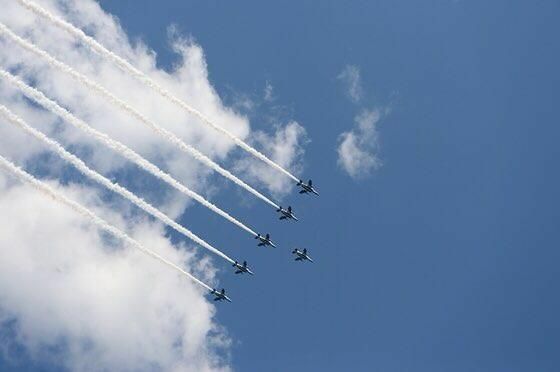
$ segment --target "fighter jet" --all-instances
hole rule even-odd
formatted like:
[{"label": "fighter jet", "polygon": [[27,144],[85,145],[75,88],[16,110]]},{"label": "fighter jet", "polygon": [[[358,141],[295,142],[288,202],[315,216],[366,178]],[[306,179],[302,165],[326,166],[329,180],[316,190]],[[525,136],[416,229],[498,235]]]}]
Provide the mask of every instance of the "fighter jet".
[{"label": "fighter jet", "polygon": [[303,251],[300,251],[296,248],[291,252],[297,256],[295,259],[297,261],[306,261],[314,262],[311,257],[307,254],[307,249],[303,249]]},{"label": "fighter jet", "polygon": [[281,213],[281,216],[278,218],[281,220],[288,219],[292,219],[296,221],[298,221],[298,220],[293,213],[292,210],[291,206],[288,207],[287,210],[283,209],[280,205],[279,209],[276,211]]},{"label": "fighter jet", "polygon": [[312,184],[312,180],[310,179],[306,185],[301,179],[298,183],[297,186],[299,186],[303,189],[298,192],[301,194],[303,194],[312,193],[318,196],[319,196],[319,193],[314,189]]},{"label": "fighter jet", "polygon": [[276,245],[272,242],[270,238],[270,234],[267,233],[265,236],[263,236],[259,234],[258,233],[256,237],[255,235],[255,239],[259,239],[260,241],[258,244],[258,246],[265,246],[269,245],[275,248],[276,248]]},{"label": "fighter jet", "polygon": [[212,291],[210,291],[211,294],[215,296],[214,301],[220,301],[225,300],[229,302],[232,302],[230,298],[225,294],[225,289],[220,290],[222,291],[217,291],[216,289],[212,289]]},{"label": "fighter jet", "polygon": [[235,262],[232,266],[236,268],[235,274],[240,274],[247,273],[251,275],[254,275],[252,271],[248,268],[247,263],[247,261],[244,261],[243,264],[239,264],[236,260]]}]

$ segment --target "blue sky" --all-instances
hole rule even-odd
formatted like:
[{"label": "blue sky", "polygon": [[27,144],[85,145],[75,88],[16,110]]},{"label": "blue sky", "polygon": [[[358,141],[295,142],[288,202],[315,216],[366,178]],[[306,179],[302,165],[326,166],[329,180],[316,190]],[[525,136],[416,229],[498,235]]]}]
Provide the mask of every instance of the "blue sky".
[{"label": "blue sky", "polygon": [[[557,94],[559,51],[556,44],[558,4],[549,0],[532,5],[502,1],[492,2],[431,1],[424,3],[401,1],[355,2],[350,7],[341,2],[289,2],[276,7],[260,2],[235,3],[182,1],[166,6],[108,1],[101,4],[120,19],[126,29],[156,49],[165,65],[173,62],[165,43],[166,28],[171,22],[197,39],[207,54],[211,82],[226,95],[230,90],[258,94],[269,80],[278,98],[306,128],[311,141],[306,150],[306,174],[314,177],[322,193],[321,199],[289,197],[304,221],[296,225],[275,225],[272,232],[284,246],[280,252],[257,252],[250,254],[259,275],[245,282],[228,284],[236,297],[236,304],[220,311],[219,316],[238,342],[233,351],[233,365],[240,370],[333,370],[498,371],[555,370],[560,364],[557,354],[560,304],[553,291],[560,283],[558,272],[558,177],[554,174],[558,157]],[[336,141],[340,132],[348,130],[359,107],[348,101],[336,77],[347,63],[361,68],[368,107],[392,105],[392,112],[380,123],[382,168],[372,176],[357,183],[345,176],[336,165]],[[293,244],[308,246],[318,262],[314,265],[294,265],[285,251]],[[251,220],[273,222],[267,210],[255,206]],[[243,250],[247,242],[234,240]]]},{"label": "blue sky", "polygon": [[[274,251],[257,249],[247,237],[197,206],[187,210],[180,222],[251,262],[257,274],[252,278],[236,278],[224,264],[220,279],[235,301],[219,308],[217,316],[234,341],[231,356],[232,366],[239,371],[526,371],[557,371],[560,365],[557,349],[560,343],[558,249],[559,196],[558,95],[560,52],[558,45],[560,4],[554,1],[525,2],[497,1],[391,1],[285,1],[276,6],[261,2],[181,1],[100,1],[103,8],[117,17],[131,38],[139,38],[156,51],[162,67],[169,68],[177,61],[169,46],[167,27],[174,23],[182,34],[192,35],[205,51],[211,81],[224,100],[232,105],[244,94],[261,103],[251,115],[251,126],[270,132],[269,116],[296,120],[308,130],[304,176],[313,178],[321,193],[320,199],[291,194],[281,202],[293,205],[301,221],[297,223],[279,223],[271,210],[221,181],[227,192],[217,194],[215,201],[272,234],[282,247]],[[354,118],[362,109],[391,108],[378,124],[382,167],[363,179],[353,180],[337,165],[338,135],[353,128]],[[364,95],[358,104],[349,100],[338,75],[348,64],[360,68]],[[293,262],[289,254],[293,246],[308,247],[316,263],[307,265]],[[267,81],[273,86],[275,101],[269,104],[261,99]],[[28,370],[48,370],[32,363]]]}]

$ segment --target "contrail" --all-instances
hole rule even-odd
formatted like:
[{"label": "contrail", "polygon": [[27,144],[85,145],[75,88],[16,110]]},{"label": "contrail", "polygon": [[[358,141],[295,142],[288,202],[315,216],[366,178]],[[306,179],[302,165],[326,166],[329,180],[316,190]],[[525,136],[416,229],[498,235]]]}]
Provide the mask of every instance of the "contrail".
[{"label": "contrail", "polygon": [[159,135],[177,147],[182,151],[189,154],[194,158],[222,175],[275,208],[278,209],[278,205],[262,194],[200,152],[191,146],[187,144],[171,132],[159,126],[155,123],[100,85],[75,70],[71,67],[59,61],[46,52],[35,45],[25,40],[17,35],[1,22],[0,24],[0,34],[6,35],[23,48],[43,58],[50,66],[68,74],[73,78],[87,87],[97,92],[103,96],[109,101],[146,125]]},{"label": "contrail", "polygon": [[93,38],[87,35],[80,29],[68,22],[54,15],[47,10],[28,0],[18,0],[21,5],[38,15],[45,18],[71,35],[80,39],[92,50],[110,60],[120,68],[159,93],[159,94],[198,118],[207,125],[230,138],[235,144],[254,156],[298,182],[300,180],[288,171],[248,144],[224,128],[214,123],[200,112],[192,107],[188,104],[174,95],[124,59],[109,50]]},{"label": "contrail", "polygon": [[88,209],[75,201],[69,199],[57,191],[47,184],[38,180],[30,174],[15,165],[0,155],[0,166],[14,175],[21,181],[28,184],[52,198],[60,203],[65,205],[87,218],[95,225],[99,228],[108,232],[127,243],[178,271],[184,275],[211,292],[212,288],[189,273],[180,267],[164,258],[155,252],[145,247],[122,231],[110,224],[96,215]]},{"label": "contrail", "polygon": [[22,91],[27,97],[48,110],[62,118],[72,125],[84,131],[89,135],[101,141],[103,144],[117,152],[140,167],[168,184],[184,194],[192,198],[211,210],[256,237],[256,232],[224,211],[184,185],[169,175],[122,143],[114,140],[104,133],[98,131],[66,110],[54,101],[45,96],[42,92],[28,85],[17,77],[4,70],[0,69],[0,76],[4,78]]},{"label": "contrail", "polygon": [[58,143],[30,126],[24,121],[9,110],[4,106],[0,104],[0,114],[4,116],[10,123],[22,129],[47,145],[61,157],[70,163],[86,176],[125,198],[137,206],[188,238],[231,263],[235,261],[197,236],[186,228],[179,224],[157,209],[125,188],[111,181],[95,171],[91,169],[80,159],[74,155],[68,152]]}]

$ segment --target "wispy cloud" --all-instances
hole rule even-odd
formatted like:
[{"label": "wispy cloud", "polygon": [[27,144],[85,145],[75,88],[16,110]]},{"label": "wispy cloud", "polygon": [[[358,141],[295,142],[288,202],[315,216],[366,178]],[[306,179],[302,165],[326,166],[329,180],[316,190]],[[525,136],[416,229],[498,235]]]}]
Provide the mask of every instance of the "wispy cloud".
[{"label": "wispy cloud", "polygon": [[379,137],[378,124],[382,117],[388,114],[391,109],[367,104],[366,100],[367,93],[363,87],[360,67],[353,65],[346,65],[338,75],[337,78],[344,83],[345,93],[349,98],[358,108],[357,113],[354,118],[354,124],[353,128],[340,134],[338,138],[337,155],[338,155],[337,162],[341,169],[345,171],[348,175],[357,180],[365,178],[373,172],[381,167],[383,163],[379,156]]},{"label": "wispy cloud", "polygon": [[362,98],[363,92],[360,69],[354,65],[347,65],[337,77],[345,86],[346,92],[348,96],[354,103],[358,103]]},{"label": "wispy cloud", "polygon": [[[212,349],[228,348],[229,341],[213,320],[214,311],[194,284],[130,247],[121,247],[118,242],[101,235],[70,208],[64,208],[25,185],[18,184],[2,172],[0,179],[10,180],[11,186],[2,188],[0,194],[2,209],[0,216],[0,294],[3,302],[0,308],[0,334],[4,348],[23,350],[37,362],[42,363],[46,361],[73,371],[116,370],[163,370],[190,371],[209,370],[223,366]],[[192,251],[185,249],[177,250],[169,241],[160,225],[141,218],[128,227],[129,234],[163,256],[208,279],[213,276],[213,271],[200,265]],[[79,201],[106,219],[124,228],[128,224],[117,211],[113,211],[100,203],[99,195],[88,187],[51,184],[70,198]],[[4,327],[10,327],[14,337],[5,337]]]},{"label": "wispy cloud", "polygon": [[[255,142],[276,162],[286,168],[291,170],[296,173],[300,173],[302,166],[302,159],[304,152],[303,148],[307,141],[307,134],[304,127],[294,121],[292,121],[283,126],[278,126],[273,136],[269,135],[263,132],[256,132],[254,136]],[[245,173],[250,180],[258,182],[265,185],[277,198],[281,197],[289,191],[291,182],[289,178],[279,175],[278,171],[269,167],[259,160],[248,158],[244,158],[237,163],[236,170]]]},{"label": "wispy cloud", "polygon": [[266,82],[263,94],[263,98],[265,102],[271,102],[275,99],[274,94],[274,88],[272,84],[268,81],[266,81]]},{"label": "wispy cloud", "polygon": [[379,158],[378,154],[379,148],[379,134],[377,128],[378,123],[381,117],[379,110],[369,110],[365,109],[354,118],[355,126],[352,130],[343,133],[339,136],[338,155],[338,165],[349,175],[355,179],[363,178],[375,170],[382,166],[382,162]]}]

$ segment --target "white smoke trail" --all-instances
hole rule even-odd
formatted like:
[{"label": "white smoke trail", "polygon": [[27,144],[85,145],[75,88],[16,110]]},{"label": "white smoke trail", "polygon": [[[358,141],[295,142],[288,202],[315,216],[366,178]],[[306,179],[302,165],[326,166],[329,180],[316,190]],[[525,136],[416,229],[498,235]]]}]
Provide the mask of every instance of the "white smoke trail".
[{"label": "white smoke trail", "polygon": [[21,181],[30,185],[55,200],[69,207],[78,213],[86,217],[95,225],[99,228],[108,232],[127,243],[178,271],[184,275],[211,292],[212,288],[189,273],[180,267],[164,258],[155,252],[145,247],[120,230],[99,217],[85,207],[78,203],[69,199],[57,191],[47,184],[40,181],[31,175],[0,155],[0,166],[14,175]]},{"label": "white smoke trail", "polygon": [[2,77],[17,87],[29,98],[53,113],[59,116],[75,127],[79,128],[100,141],[108,147],[114,150],[143,169],[162,180],[179,191],[197,201],[203,205],[254,236],[258,234],[250,228],[215,205],[211,203],[197,193],[191,190],[175,179],[141,156],[125,145],[96,130],[69,112],[54,101],[46,97],[43,93],[27,84],[17,77],[4,70],[0,69],[0,77]]},{"label": "white smoke trail", "polygon": [[4,106],[0,104],[0,114],[4,116],[10,123],[22,129],[39,140],[46,144],[61,157],[76,167],[82,173],[86,176],[125,198],[140,208],[195,242],[205,248],[231,263],[235,261],[197,236],[186,228],[179,224],[157,209],[125,188],[111,181],[95,171],[91,169],[80,159],[67,151],[58,143],[30,126],[24,121],[9,110]]},{"label": "white smoke trail", "polygon": [[71,35],[80,39],[93,51],[109,59],[124,71],[127,72],[135,78],[156,91],[161,95],[193,115],[199,118],[201,121],[215,130],[227,136],[237,145],[254,156],[298,182],[300,180],[288,171],[251,146],[224,128],[214,123],[200,112],[192,107],[182,100],[178,98],[131,64],[127,61],[109,50],[93,38],[87,35],[80,29],[68,22],[54,15],[47,10],[28,0],[18,0],[23,6],[36,14],[45,18]]},{"label": "white smoke trail", "polygon": [[140,121],[149,127],[159,135],[177,147],[182,151],[189,154],[194,158],[222,175],[267,203],[277,209],[278,205],[262,194],[200,152],[191,146],[187,144],[171,132],[159,126],[122,100],[118,98],[106,89],[64,63],[59,61],[43,50],[31,43],[18,36],[6,26],[0,22],[0,34],[6,35],[23,48],[43,58],[50,66],[58,69],[68,74],[74,79],[105,97],[110,102]]}]

